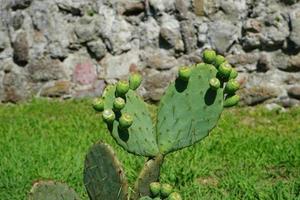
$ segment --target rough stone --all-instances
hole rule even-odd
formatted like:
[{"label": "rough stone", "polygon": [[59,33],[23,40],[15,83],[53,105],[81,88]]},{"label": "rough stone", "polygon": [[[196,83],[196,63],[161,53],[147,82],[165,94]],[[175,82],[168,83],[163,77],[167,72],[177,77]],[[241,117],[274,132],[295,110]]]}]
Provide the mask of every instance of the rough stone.
[{"label": "rough stone", "polygon": [[257,63],[259,59],[259,55],[256,53],[242,53],[238,54],[233,54],[226,56],[226,58],[230,64],[231,64],[237,68],[238,68],[239,71],[243,71],[245,70],[249,72],[252,72],[256,70]]},{"label": "rough stone", "polygon": [[90,52],[92,52],[92,55],[98,60],[102,59],[105,55],[107,51],[106,48],[106,46],[101,39],[98,40],[89,42],[88,44],[87,42],[87,46]]},{"label": "rough stone", "polygon": [[147,69],[144,71],[145,75],[144,82],[142,86],[148,91],[145,95],[144,98],[149,100],[156,101],[160,100],[160,99],[164,92],[167,86],[169,85],[170,81],[175,79],[176,74],[171,72],[166,71],[162,71],[162,72],[152,69]]},{"label": "rough stone", "polygon": [[240,30],[234,25],[231,22],[227,21],[221,21],[221,20],[214,23],[210,23],[209,28],[208,35],[208,39],[212,46],[212,48],[216,49],[219,53],[224,54],[233,43],[233,42],[237,40],[240,34]]},{"label": "rough stone", "polygon": [[249,19],[245,21],[243,25],[243,30],[249,32],[256,33],[260,33],[262,30],[263,25],[261,21],[257,19]]},{"label": "rough stone", "polygon": [[93,40],[95,37],[96,39],[96,27],[92,17],[86,16],[82,18],[81,17],[78,23],[75,27],[75,32],[78,37],[80,42],[87,42]]},{"label": "rough stone", "polygon": [[137,51],[130,51],[121,55],[115,56],[108,54],[102,59],[100,63],[102,67],[106,70],[106,74],[105,78],[108,79],[113,79],[120,78],[125,76],[129,73],[131,68],[138,67],[136,66],[140,67],[140,59]]},{"label": "rough stone", "polygon": [[261,47],[260,34],[256,33],[253,33],[250,32],[246,33],[246,35],[242,37],[241,42],[244,50],[248,51],[251,50]]},{"label": "rough stone", "polygon": [[42,89],[40,93],[40,96],[47,97],[61,97],[65,95],[69,95],[70,94],[71,88],[72,83],[70,81],[66,81],[60,80],[61,81],[48,82]]},{"label": "rough stone", "polygon": [[139,31],[140,47],[143,49],[147,47],[158,48],[159,46],[159,41],[160,27],[155,19],[151,17],[149,17],[148,20],[140,24]]},{"label": "rough stone", "polygon": [[167,0],[169,1],[161,0],[149,0],[149,3],[155,11],[155,12],[159,14],[165,12],[172,11],[170,10],[175,10],[175,0]]},{"label": "rough stone", "polygon": [[177,51],[183,51],[184,49],[184,45],[181,37],[180,30],[180,25],[178,21],[176,20],[174,16],[169,16],[171,15],[164,14],[161,18],[161,25],[160,32],[160,36],[162,40],[168,44],[166,46],[162,41],[160,45],[164,48],[173,48]]},{"label": "rough stone", "polygon": [[175,7],[179,14],[182,19],[187,19],[188,17],[189,7],[191,6],[191,2],[190,1],[180,0],[176,0],[175,3]]},{"label": "rough stone", "polygon": [[28,63],[29,55],[29,47],[27,37],[27,33],[22,31],[18,33],[15,40],[12,45],[14,50],[14,58],[15,62],[19,65],[24,66]]},{"label": "rough stone", "polygon": [[118,14],[122,15],[126,15],[128,16],[133,15],[137,15],[145,11],[145,6],[143,2],[141,1],[131,1],[133,2],[127,1],[120,1],[117,11],[118,11]]},{"label": "rough stone", "polygon": [[22,13],[23,12],[18,12],[18,10],[14,16],[13,15],[12,21],[11,23],[15,30],[19,30],[22,26],[24,21],[24,17]]},{"label": "rough stone", "polygon": [[276,97],[276,91],[274,88],[270,88],[265,86],[258,86],[256,87],[242,89],[240,93],[242,94],[241,97],[242,101],[247,105],[252,106],[262,103],[269,99]]},{"label": "rough stone", "polygon": [[142,56],[143,61],[146,63],[146,66],[151,68],[158,69],[169,69],[177,66],[178,64],[176,58],[170,55],[169,55],[168,51],[162,49],[158,51],[145,51],[143,55]]},{"label": "rough stone", "polygon": [[33,0],[14,0],[12,1],[11,2],[11,8],[14,10],[20,9],[24,9],[28,7],[29,7]]},{"label": "rough stone", "polygon": [[2,31],[0,31],[0,52],[1,52],[6,48],[9,46],[9,39],[6,32]]},{"label": "rough stone", "polygon": [[275,51],[271,53],[270,66],[275,67],[273,68],[277,68],[279,69],[288,71],[289,70],[288,67],[288,63],[289,59],[288,56],[287,56],[280,50],[276,51]]},{"label": "rough stone", "polygon": [[223,0],[225,1],[220,1],[220,7],[225,14],[227,15],[228,19],[232,20],[233,21],[237,20],[241,20],[245,18],[246,18],[247,14],[247,5],[246,0]]},{"label": "rough stone", "polygon": [[295,44],[297,48],[300,48],[300,6],[296,7],[291,11],[290,12],[290,19],[291,27],[290,40]]},{"label": "rough stone", "polygon": [[293,98],[300,100],[300,86],[294,86],[288,89],[288,95]]},{"label": "rough stone", "polygon": [[102,95],[104,89],[106,84],[105,83],[103,80],[96,80],[92,86],[84,89],[77,89],[75,92],[74,97],[77,98],[94,97],[98,97]]},{"label": "rough stone", "polygon": [[42,82],[52,80],[57,80],[61,79],[66,78],[66,74],[63,67],[62,63],[59,60],[55,59],[51,59],[47,57],[44,57],[39,59],[30,61],[28,65],[28,71],[32,80],[38,82]]},{"label": "rough stone", "polygon": [[197,32],[192,24],[188,21],[182,21],[181,23],[180,21],[181,32],[184,44],[185,51],[186,53],[190,53],[197,49],[197,39],[196,32]]},{"label": "rough stone", "polygon": [[297,53],[299,54],[290,57],[288,61],[288,64],[286,70],[289,71],[298,71],[296,72],[300,71],[300,53]]},{"label": "rough stone", "polygon": [[106,46],[110,49],[113,54],[120,54],[125,51],[127,51],[131,49],[131,45],[130,40],[131,42],[133,38],[132,34],[133,30],[133,27],[124,19],[121,16],[115,15],[115,11],[110,8],[106,6],[102,6],[99,11],[99,15],[97,24],[98,24],[99,31],[106,44]]}]

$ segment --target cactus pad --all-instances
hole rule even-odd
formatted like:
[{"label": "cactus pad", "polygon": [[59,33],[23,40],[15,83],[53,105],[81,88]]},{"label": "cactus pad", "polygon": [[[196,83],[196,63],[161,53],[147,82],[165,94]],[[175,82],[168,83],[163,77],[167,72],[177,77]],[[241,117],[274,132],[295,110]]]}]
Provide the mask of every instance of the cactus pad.
[{"label": "cactus pad", "polygon": [[32,188],[29,194],[29,200],[80,200],[79,196],[76,193],[76,192],[67,185],[66,184],[52,181],[41,181],[34,183]]},{"label": "cactus pad", "polygon": [[[129,90],[125,95],[125,99],[126,103],[124,108],[120,112],[118,117],[120,117],[123,113],[127,113],[131,115],[133,119],[133,123],[129,128],[125,130],[119,128],[119,124],[118,120],[114,120],[113,126],[108,127],[112,135],[119,145],[129,152],[138,155],[148,156],[152,157],[158,154],[158,147],[156,141],[156,137],[155,133],[153,129],[153,125],[150,113],[144,102],[133,90]],[[115,97],[115,86],[108,88],[105,93],[105,108],[112,108]]]},{"label": "cactus pad", "polygon": [[162,98],[158,109],[157,124],[158,144],[161,153],[165,154],[192,145],[208,135],[209,131],[215,126],[223,109],[223,89],[221,88],[215,91],[210,88],[209,80],[216,77],[217,72],[216,68],[211,65],[204,64],[200,64],[192,68],[190,80],[188,83],[183,82],[178,79],[169,86],[165,94]]},{"label": "cactus pad", "polygon": [[91,148],[86,156],[85,162],[84,173],[84,183],[87,190],[89,196],[91,200],[127,200],[127,182],[125,178],[124,172],[121,166],[119,161],[118,161],[112,148],[108,145],[104,143],[99,142]]}]

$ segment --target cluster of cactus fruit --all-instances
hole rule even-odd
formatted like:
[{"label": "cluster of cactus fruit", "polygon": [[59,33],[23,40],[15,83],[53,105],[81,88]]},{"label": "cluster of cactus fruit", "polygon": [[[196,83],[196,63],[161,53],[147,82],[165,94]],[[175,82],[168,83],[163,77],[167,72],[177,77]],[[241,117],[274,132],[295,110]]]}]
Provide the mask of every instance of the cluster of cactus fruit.
[{"label": "cluster of cactus fruit", "polygon": [[[148,157],[137,179],[133,189],[134,193],[128,193],[128,186],[124,171],[113,150],[107,143],[99,142],[92,146],[86,156],[84,170],[84,182],[90,200],[124,200],[128,199],[139,200],[154,199],[179,200],[183,198],[168,184],[159,184],[160,169],[166,155],[170,153],[192,145],[206,137],[216,125],[224,107],[230,107],[236,105],[239,101],[239,97],[236,93],[240,86],[235,79],[239,73],[220,55],[216,55],[214,50],[205,50],[203,54],[203,63],[179,68],[176,80],[169,85],[159,104],[155,119],[153,119],[145,103],[135,91],[140,85],[143,77],[138,73],[131,74],[128,80],[123,80],[114,85],[108,85],[104,91],[102,97],[96,99],[93,104],[93,108],[98,112],[102,112],[102,117],[111,135],[120,146],[131,154]],[[79,199],[73,190],[69,189],[63,184],[46,183],[41,182],[32,188],[30,195],[30,200]],[[47,198],[52,196],[57,198]]]}]

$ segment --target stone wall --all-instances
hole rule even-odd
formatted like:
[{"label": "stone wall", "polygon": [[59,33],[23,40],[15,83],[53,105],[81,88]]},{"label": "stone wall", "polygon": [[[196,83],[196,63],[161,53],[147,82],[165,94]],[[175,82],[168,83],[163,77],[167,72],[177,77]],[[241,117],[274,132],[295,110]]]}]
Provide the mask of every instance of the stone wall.
[{"label": "stone wall", "polygon": [[279,103],[285,106],[291,106],[299,103],[300,95],[300,4],[298,0],[147,0],[140,1],[110,0],[0,0],[0,102],[15,102],[37,96],[48,97],[73,98],[100,95],[106,84],[124,78],[131,71],[141,71],[145,77],[140,93],[147,99],[155,101],[159,100],[170,80],[174,79],[178,66],[200,62],[203,49],[212,48],[225,55],[240,73],[239,80],[243,86],[241,93],[244,103],[251,105],[267,102]]}]

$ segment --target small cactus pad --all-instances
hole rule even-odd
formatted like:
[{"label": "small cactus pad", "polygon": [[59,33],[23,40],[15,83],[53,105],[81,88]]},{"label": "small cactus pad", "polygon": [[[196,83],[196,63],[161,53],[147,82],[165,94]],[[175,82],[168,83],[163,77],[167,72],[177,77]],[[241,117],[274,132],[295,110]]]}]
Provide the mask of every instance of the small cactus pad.
[{"label": "small cactus pad", "polygon": [[95,99],[94,99],[93,103],[93,107],[96,111],[101,112],[104,110],[104,100],[101,98],[97,98]]},{"label": "small cactus pad", "polygon": [[122,96],[126,94],[127,93],[129,89],[129,85],[128,81],[124,80],[120,81],[117,83],[116,89],[116,93],[118,96]]},{"label": "small cactus pad", "polygon": [[161,185],[161,196],[165,198],[169,196],[173,191],[173,187],[171,185],[164,183]]},{"label": "small cactus pad", "polygon": [[226,96],[225,100],[224,101],[224,107],[231,107],[237,105],[240,99],[240,97],[241,96],[237,95],[233,94],[235,95],[230,95]]},{"label": "small cactus pad", "polygon": [[106,123],[110,124],[114,122],[115,118],[116,117],[114,112],[112,111],[114,110],[108,109],[107,109],[103,111],[102,115],[103,119]]},{"label": "small cactus pad", "polygon": [[151,196],[155,197],[160,195],[161,185],[159,182],[154,182],[150,183],[150,188]]},{"label": "small cactus pad", "polygon": [[209,131],[215,126],[223,109],[223,89],[221,88],[216,91],[210,88],[209,80],[216,77],[217,71],[215,67],[205,64],[200,64],[192,68],[190,79],[188,83],[184,83],[178,79],[169,86],[165,94],[162,98],[158,109],[157,124],[158,144],[161,153],[165,154],[192,145],[208,135]]},{"label": "small cactus pad", "polygon": [[191,74],[191,70],[190,67],[184,66],[185,67],[181,67],[178,72],[178,76],[181,80],[186,81],[188,81]]},{"label": "small cactus pad", "polygon": [[142,77],[141,74],[140,74],[136,72],[134,73],[132,73],[129,78],[129,85],[130,89],[135,90],[139,87],[142,81]]},{"label": "small cactus pad", "polygon": [[215,60],[216,56],[216,52],[213,50],[205,50],[203,53],[203,60],[205,63],[212,64]]},{"label": "small cactus pad", "polygon": [[221,55],[217,55],[215,59],[214,64],[217,68],[223,63],[226,61],[224,57]]},{"label": "small cactus pad", "polygon": [[86,156],[84,170],[84,183],[87,190],[89,196],[91,200],[127,200],[127,182],[125,177],[124,172],[112,148],[107,144],[99,142],[92,146]]},{"label": "small cactus pad", "polygon": [[214,78],[213,78],[209,80],[209,82],[211,89],[216,90],[218,90],[220,88],[221,84],[219,80],[220,79]]},{"label": "small cactus pad", "polygon": [[80,200],[79,196],[76,193],[76,192],[67,185],[66,184],[52,181],[41,181],[34,183],[30,191],[29,196],[29,200]]},{"label": "small cactus pad", "polygon": [[182,198],[180,194],[176,192],[172,192],[174,193],[171,193],[167,199],[168,200],[182,200]]},{"label": "small cactus pad", "polygon": [[149,159],[145,164],[142,170],[139,175],[137,180],[135,184],[135,194],[136,198],[143,196],[149,196],[151,195],[150,186],[151,183],[156,182],[158,181],[160,173],[160,168],[163,162],[164,158],[162,155],[159,155],[159,156]]},{"label": "small cactus pad", "polygon": [[234,94],[240,87],[240,86],[239,82],[234,79],[230,79],[232,80],[229,80],[225,87],[225,93],[232,94]]},{"label": "small cactus pad", "polygon": [[115,110],[119,111],[125,107],[125,100],[122,98],[121,97],[117,97],[114,101],[113,106],[114,110]]},{"label": "small cactus pad", "polygon": [[[113,126],[108,128],[119,145],[123,147],[127,151],[137,155],[149,156],[153,156],[157,155],[159,151],[157,146],[156,137],[155,133],[153,129],[153,125],[150,113],[144,102],[133,90],[129,90],[125,96],[125,100],[126,102],[125,106],[121,111],[121,117],[123,113],[129,113],[132,117],[132,124],[129,128],[125,130],[119,128],[119,124],[118,119],[114,121]],[[107,88],[105,95],[105,108],[107,109],[113,107],[113,102],[115,98],[115,94],[116,86]]]}]

